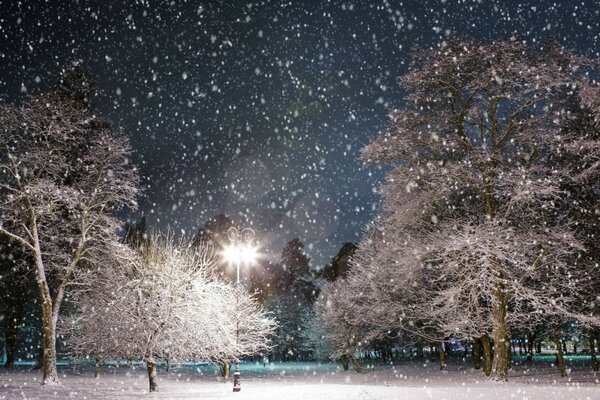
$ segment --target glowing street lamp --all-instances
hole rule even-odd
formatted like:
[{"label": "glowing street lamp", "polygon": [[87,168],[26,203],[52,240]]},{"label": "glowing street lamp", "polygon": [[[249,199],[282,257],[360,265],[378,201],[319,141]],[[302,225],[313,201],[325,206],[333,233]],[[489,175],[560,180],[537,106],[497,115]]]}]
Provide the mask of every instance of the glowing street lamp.
[{"label": "glowing street lamp", "polygon": [[[258,257],[258,249],[254,244],[255,232],[250,228],[244,228],[241,231],[234,227],[228,229],[228,237],[230,244],[222,250],[222,255],[228,262],[236,264],[237,274],[236,282],[239,287],[240,281],[240,264],[243,263],[250,265],[254,263]],[[234,382],[233,391],[237,392],[241,391],[240,376],[240,364],[239,359],[236,362],[236,367],[234,373]],[[239,342],[239,316],[236,322],[236,342]],[[239,299],[235,300],[239,302]]]},{"label": "glowing street lamp", "polygon": [[252,244],[255,234],[251,228],[246,228],[239,232],[234,226],[228,230],[228,237],[231,244],[223,249],[222,254],[229,263],[236,263],[237,273],[236,283],[240,285],[240,264],[243,263],[250,265],[254,263],[258,257],[258,248]]}]

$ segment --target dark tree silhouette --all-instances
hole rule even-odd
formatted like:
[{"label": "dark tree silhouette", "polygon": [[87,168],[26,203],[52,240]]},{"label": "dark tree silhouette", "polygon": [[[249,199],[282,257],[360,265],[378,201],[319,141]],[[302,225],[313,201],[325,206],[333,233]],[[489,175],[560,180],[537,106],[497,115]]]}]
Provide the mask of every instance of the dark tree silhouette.
[{"label": "dark tree silhouette", "polygon": [[342,246],[334,258],[322,269],[318,272],[318,276],[323,278],[330,282],[334,281],[341,277],[345,277],[349,271],[350,265],[349,261],[357,248],[356,244],[349,242],[345,242]]}]

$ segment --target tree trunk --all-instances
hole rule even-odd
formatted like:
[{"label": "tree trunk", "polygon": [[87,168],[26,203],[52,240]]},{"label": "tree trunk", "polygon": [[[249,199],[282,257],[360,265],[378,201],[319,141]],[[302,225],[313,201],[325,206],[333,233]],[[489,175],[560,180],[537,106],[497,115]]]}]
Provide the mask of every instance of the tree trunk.
[{"label": "tree trunk", "polygon": [[169,373],[170,371],[170,359],[167,358],[166,361],[166,372]]},{"label": "tree trunk", "polygon": [[100,360],[99,358],[95,358],[95,378],[99,378],[100,374]]},{"label": "tree trunk", "polygon": [[154,392],[158,391],[158,383],[156,365],[155,359],[151,357],[146,360],[148,376],[149,380],[149,390],[150,392]]},{"label": "tree trunk", "polygon": [[500,282],[497,282],[494,291],[494,297],[492,307],[493,329],[493,339],[495,348],[494,353],[492,369],[492,377],[497,380],[505,382],[508,378],[508,355],[511,350],[507,341],[508,333],[506,318],[507,314],[507,295],[505,292],[505,285],[502,281],[508,280],[504,273],[500,272],[499,278]]},{"label": "tree trunk", "polygon": [[440,370],[444,370],[446,367],[446,354],[443,347],[442,342],[438,341],[437,343],[436,341],[436,347],[437,349],[439,362]]},{"label": "tree trunk", "polygon": [[419,358],[423,358],[424,354],[423,353],[423,346],[421,342],[417,342],[416,347],[416,356]]},{"label": "tree trunk", "polygon": [[451,341],[447,341],[445,342],[443,347],[445,352],[446,352],[446,356],[448,356],[448,357],[452,355],[452,350]]},{"label": "tree trunk", "polygon": [[225,361],[224,361],[221,367],[221,372],[225,382],[229,382],[230,378],[230,366],[229,362]]},{"label": "tree trunk", "polygon": [[362,364],[352,355],[350,356],[349,356],[355,371],[358,373],[362,373]]},{"label": "tree trunk", "polygon": [[482,368],[481,367],[481,344],[479,339],[477,338],[473,338],[472,341],[471,351],[472,353],[473,368],[477,370]]},{"label": "tree trunk", "polygon": [[42,254],[38,236],[37,227],[33,219],[31,231],[33,235],[34,243],[34,250],[33,254],[35,262],[35,272],[39,295],[41,309],[42,331],[42,346],[43,350],[42,369],[43,375],[41,385],[56,384],[59,382],[56,364],[56,320],[53,308],[53,303],[45,273],[45,269],[41,255]]},{"label": "tree trunk", "polygon": [[472,351],[472,346],[471,342],[461,341],[462,345],[463,343],[464,349],[463,358],[466,359]]},{"label": "tree trunk", "polygon": [[511,345],[512,342],[510,338],[508,336],[506,339],[507,346],[506,351],[507,349],[507,367],[509,370],[512,366],[512,354],[513,356]]},{"label": "tree trunk", "polygon": [[534,336],[530,334],[528,334],[527,349],[527,364],[532,364],[533,362],[534,341]]},{"label": "tree trunk", "polygon": [[556,354],[556,363],[559,369],[561,377],[566,377],[566,369],[563,351],[562,344],[558,333],[558,329],[554,325],[553,332],[553,340],[555,344],[557,353]]},{"label": "tree trunk", "polygon": [[[6,327],[5,330],[5,338],[6,358],[4,368],[9,369],[14,368],[15,354],[16,343],[17,335],[17,330],[12,327]],[[9,324],[13,322],[8,321]]]},{"label": "tree trunk", "polygon": [[591,359],[591,364],[593,371],[598,371],[599,369],[599,364],[597,360],[595,344],[596,340],[595,340],[593,332],[590,331],[588,335],[590,351]]},{"label": "tree trunk", "polygon": [[43,348],[42,369],[43,376],[42,379],[42,385],[55,384],[59,382],[56,364],[56,326],[53,319],[52,312],[51,300],[47,299],[42,302],[42,344]]},{"label": "tree trunk", "polygon": [[340,361],[342,364],[344,371],[348,371],[349,369],[349,359],[347,355],[342,355],[340,359]]},{"label": "tree trunk", "polygon": [[482,335],[481,340],[483,351],[483,370],[486,376],[490,376],[492,371],[492,359],[493,355],[492,353],[490,341],[488,335]]}]

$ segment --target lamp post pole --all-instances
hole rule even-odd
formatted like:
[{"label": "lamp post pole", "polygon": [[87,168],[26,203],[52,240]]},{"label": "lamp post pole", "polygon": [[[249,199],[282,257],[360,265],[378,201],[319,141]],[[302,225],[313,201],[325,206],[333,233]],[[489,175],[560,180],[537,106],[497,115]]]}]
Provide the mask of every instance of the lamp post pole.
[{"label": "lamp post pole", "polygon": [[[240,280],[240,264],[242,260],[243,253],[240,251],[239,242],[243,242],[247,247],[254,240],[255,232],[250,228],[245,228],[240,231],[234,227],[228,229],[228,237],[231,243],[238,248],[236,260],[236,273],[237,277],[236,282],[238,292],[236,295],[236,312],[239,313],[239,302]],[[239,358],[236,358],[236,364],[233,376],[234,378],[233,392],[241,392],[240,373],[240,362]],[[237,313],[236,316],[236,345],[239,345],[239,316]]]}]

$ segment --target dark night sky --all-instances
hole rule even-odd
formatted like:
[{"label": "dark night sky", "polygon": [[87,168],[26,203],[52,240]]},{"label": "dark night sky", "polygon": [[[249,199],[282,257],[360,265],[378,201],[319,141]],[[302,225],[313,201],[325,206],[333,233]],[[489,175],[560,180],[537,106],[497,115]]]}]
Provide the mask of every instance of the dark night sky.
[{"label": "dark night sky", "polygon": [[383,173],[372,167],[364,168],[358,158],[359,149],[386,123],[387,114],[402,101],[397,79],[407,70],[411,48],[436,45],[449,35],[467,35],[488,40],[517,34],[531,43],[540,43],[549,36],[585,55],[600,56],[600,1],[456,1],[262,1],[256,2],[142,1],[0,1],[0,95],[9,101],[17,101],[26,94],[46,90],[55,83],[61,69],[76,61],[93,72],[103,93],[96,105],[103,115],[123,128],[130,137],[146,188],[139,206],[151,225],[195,232],[208,218],[224,211],[243,225],[254,225],[266,251],[278,255],[285,241],[297,236],[304,241],[316,267],[329,260],[344,241],[356,241],[379,203],[375,191]]}]

